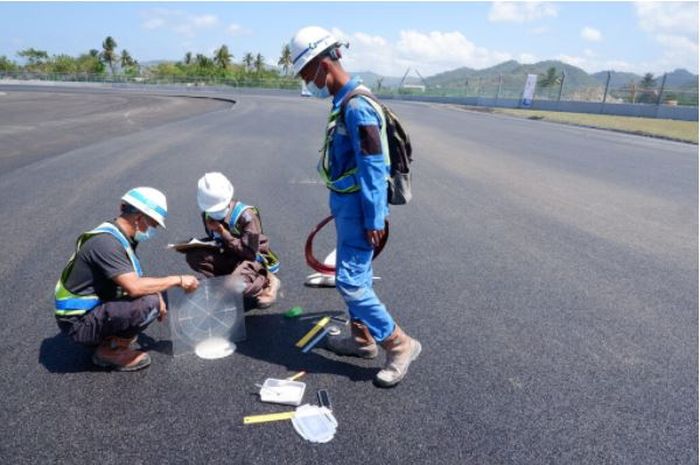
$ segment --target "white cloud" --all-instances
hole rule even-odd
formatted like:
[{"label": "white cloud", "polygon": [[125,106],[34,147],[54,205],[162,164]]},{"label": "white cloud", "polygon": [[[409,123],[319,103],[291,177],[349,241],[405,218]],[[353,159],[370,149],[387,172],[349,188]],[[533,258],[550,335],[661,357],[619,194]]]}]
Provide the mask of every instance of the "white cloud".
[{"label": "white cloud", "polygon": [[581,36],[584,40],[592,42],[600,42],[602,39],[602,33],[598,30],[594,28],[586,26],[581,31]]},{"label": "white cloud", "polygon": [[660,34],[656,36],[658,42],[667,47],[678,51],[683,53],[692,54],[698,54],[698,43],[691,40],[686,37],[680,36]]},{"label": "white cloud", "polygon": [[556,17],[558,14],[558,9],[556,5],[552,3],[542,2],[521,2],[517,3],[509,2],[494,2],[489,13],[488,21],[495,22],[512,22],[523,23],[537,20],[548,17]]},{"label": "white cloud", "polygon": [[150,30],[154,30],[164,26],[165,25],[165,21],[161,18],[154,18],[144,21],[142,25],[144,29]]},{"label": "white cloud", "polygon": [[648,32],[655,33],[674,33],[684,35],[693,35],[697,37],[698,27],[698,4],[695,2],[666,2],[662,3],[644,2],[640,2],[636,4],[637,14],[641,28]]},{"label": "white cloud", "polygon": [[537,57],[536,55],[529,53],[522,53],[520,54],[519,54],[517,59],[519,63],[524,64],[533,64],[539,61],[540,61]]},{"label": "white cloud", "polygon": [[560,61],[582,69],[589,73],[593,73],[601,71],[610,70],[629,72],[640,72],[640,66],[622,60],[600,59],[590,49],[584,51],[584,56],[580,56],[561,54],[556,57]]},{"label": "white cloud", "polygon": [[696,73],[698,69],[698,3],[694,2],[670,3],[636,3],[636,9],[640,28],[650,34],[663,50],[662,57],[651,63],[645,63],[649,71],[660,73],[677,68],[684,68]]},{"label": "white cloud", "polygon": [[226,33],[231,36],[238,36],[247,35],[251,33],[251,31],[250,30],[245,28],[238,24],[234,23],[231,23],[226,29]]},{"label": "white cloud", "polygon": [[181,10],[174,10],[161,8],[157,8],[146,11],[141,14],[143,18],[142,27],[147,30],[165,29],[188,38],[194,37],[199,30],[208,29],[218,26],[219,20],[217,16],[211,14],[193,15]]},{"label": "white cloud", "polygon": [[218,19],[215,15],[206,15],[194,16],[190,18],[193,27],[198,28],[207,28],[218,25]]},{"label": "white cloud", "polygon": [[480,47],[466,38],[462,33],[433,31],[427,33],[411,30],[400,31],[398,40],[393,43],[381,36],[367,34],[360,32],[349,34],[334,28],[333,32],[341,41],[350,41],[350,50],[344,52],[344,68],[354,71],[371,70],[384,75],[401,76],[407,68],[416,69],[425,76],[461,67],[468,67],[482,69],[513,58],[510,54]]},{"label": "white cloud", "polygon": [[545,26],[540,26],[542,27],[538,27],[530,29],[529,32],[534,35],[542,35],[548,32],[549,32],[549,28]]}]

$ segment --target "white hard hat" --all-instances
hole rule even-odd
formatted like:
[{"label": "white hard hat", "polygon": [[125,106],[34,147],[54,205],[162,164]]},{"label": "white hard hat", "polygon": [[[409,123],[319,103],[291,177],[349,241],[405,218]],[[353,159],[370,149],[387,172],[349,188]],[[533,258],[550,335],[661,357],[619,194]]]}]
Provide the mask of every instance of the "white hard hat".
[{"label": "white hard hat", "polygon": [[211,172],[205,174],[198,182],[197,200],[199,208],[202,212],[217,212],[225,209],[229,204],[233,197],[234,192],[234,188],[230,181],[221,172]]},{"label": "white hard hat", "polygon": [[340,43],[332,33],[325,29],[315,26],[309,26],[301,29],[294,35],[290,42],[290,47],[293,61],[292,63],[295,76],[314,58],[335,45],[339,47]]},{"label": "white hard hat", "polygon": [[159,190],[149,187],[137,187],[129,191],[120,199],[147,215],[154,220],[161,226],[165,228],[164,220],[167,216],[167,203],[165,195]]}]

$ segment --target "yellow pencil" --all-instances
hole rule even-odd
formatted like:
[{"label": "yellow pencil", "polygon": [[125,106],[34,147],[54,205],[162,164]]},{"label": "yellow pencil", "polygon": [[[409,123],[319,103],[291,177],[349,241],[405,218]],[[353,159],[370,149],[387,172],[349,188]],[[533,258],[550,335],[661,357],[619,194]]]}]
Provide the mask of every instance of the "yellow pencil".
[{"label": "yellow pencil", "polygon": [[300,378],[306,374],[306,372],[305,371],[301,371],[290,377],[285,380],[290,381],[294,381]]},{"label": "yellow pencil", "polygon": [[257,415],[251,416],[247,416],[243,418],[243,424],[250,424],[266,422],[283,420],[287,420],[293,418],[295,414],[295,411],[290,411],[286,412],[282,412],[278,413]]},{"label": "yellow pencil", "polygon": [[302,348],[308,341],[330,321],[330,317],[326,316],[316,323],[307,334],[302,337],[296,344],[296,347]]}]

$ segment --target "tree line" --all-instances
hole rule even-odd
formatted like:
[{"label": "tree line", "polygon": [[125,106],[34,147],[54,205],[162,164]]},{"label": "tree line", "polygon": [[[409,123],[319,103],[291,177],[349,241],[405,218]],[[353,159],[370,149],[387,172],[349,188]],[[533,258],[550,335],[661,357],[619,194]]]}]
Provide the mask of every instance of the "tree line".
[{"label": "tree line", "polygon": [[196,78],[200,77],[237,80],[246,79],[286,79],[294,81],[290,73],[292,62],[291,51],[288,45],[284,45],[277,62],[278,68],[268,66],[264,56],[260,53],[247,52],[238,63],[226,44],[217,48],[211,56],[199,53],[187,52],[179,62],[166,61],[150,67],[144,67],[125,49],[118,51],[118,44],[112,36],[107,36],[101,44],[101,49],[92,49],[75,57],[65,54],[49,55],[47,51],[29,48],[20,51],[16,54],[26,62],[21,65],[5,56],[0,56],[0,72],[65,73],[82,73],[98,75],[156,77]]}]

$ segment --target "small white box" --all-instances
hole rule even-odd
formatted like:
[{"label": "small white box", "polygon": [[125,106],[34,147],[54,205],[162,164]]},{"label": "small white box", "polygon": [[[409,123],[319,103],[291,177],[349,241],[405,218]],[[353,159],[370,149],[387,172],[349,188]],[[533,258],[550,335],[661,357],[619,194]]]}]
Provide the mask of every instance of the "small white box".
[{"label": "small white box", "polygon": [[305,390],[305,383],[296,381],[267,378],[260,389],[260,401],[265,402],[297,406],[301,404]]}]

